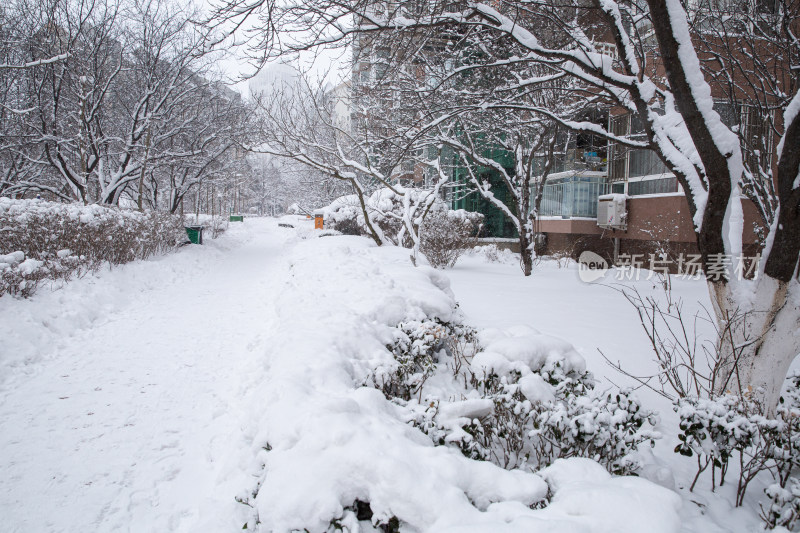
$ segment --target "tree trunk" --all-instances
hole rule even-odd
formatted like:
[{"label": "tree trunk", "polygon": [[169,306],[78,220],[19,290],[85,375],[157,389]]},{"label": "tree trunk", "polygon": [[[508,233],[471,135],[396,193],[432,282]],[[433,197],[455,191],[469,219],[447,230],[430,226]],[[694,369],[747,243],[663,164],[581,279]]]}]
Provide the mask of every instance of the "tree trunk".
[{"label": "tree trunk", "polygon": [[354,191],[357,195],[367,228],[371,238],[373,239],[377,246],[381,246],[383,243],[381,236],[375,228],[369,214],[362,190],[357,185],[354,180],[347,180],[350,181]]},{"label": "tree trunk", "polygon": [[531,247],[530,233],[523,227],[523,230],[519,232],[520,253],[521,257],[521,264],[524,276],[529,276],[532,274],[533,258]]},{"label": "tree trunk", "polygon": [[735,283],[723,282],[708,282],[720,329],[720,336],[717,347],[720,360],[720,367],[714,387],[717,394],[730,393],[739,394],[757,401],[768,416],[773,416],[786,375],[791,364],[800,350],[800,284],[796,281],[784,282],[763,274],[758,280]]},{"label": "tree trunk", "polygon": [[140,212],[144,210],[143,205],[143,196],[144,182],[149,154],[151,134],[150,136],[150,128],[148,131],[145,141],[145,151],[143,159],[142,168],[140,174],[138,186],[138,194],[137,207]]}]

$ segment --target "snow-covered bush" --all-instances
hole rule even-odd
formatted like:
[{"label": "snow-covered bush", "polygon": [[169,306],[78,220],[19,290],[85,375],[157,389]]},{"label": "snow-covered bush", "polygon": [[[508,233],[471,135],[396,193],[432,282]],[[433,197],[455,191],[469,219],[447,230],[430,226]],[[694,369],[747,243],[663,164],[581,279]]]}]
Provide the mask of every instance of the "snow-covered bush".
[{"label": "snow-covered bush", "polygon": [[462,353],[465,345],[474,337],[474,332],[466,326],[456,323],[443,321],[437,318],[421,320],[411,320],[399,323],[393,330],[393,341],[386,346],[393,354],[395,364],[390,367],[378,367],[372,375],[373,384],[389,398],[408,400],[420,392],[426,381],[433,375],[440,357],[444,357],[447,353],[458,354]]},{"label": "snow-covered bush", "polygon": [[328,206],[324,210],[324,215],[327,226],[346,235],[365,235],[364,224],[363,216],[357,195],[348,195],[336,199]]},{"label": "snow-covered bush", "polygon": [[[367,204],[371,219],[380,229],[385,238],[394,244],[400,246],[409,247],[408,235],[405,236],[403,219],[404,215],[404,206],[402,197],[390,189],[382,188],[374,192],[367,201]],[[408,189],[406,193],[415,197],[419,192],[412,189]]]},{"label": "snow-covered bush", "polygon": [[628,390],[600,393],[594,391],[594,380],[582,359],[567,343],[519,327],[508,335],[492,339],[483,351],[475,356],[470,367],[473,384],[483,397],[492,400],[493,409],[489,415],[470,421],[464,428],[471,453],[482,455],[507,468],[522,467],[536,471],[550,464],[557,458],[588,457],[601,463],[613,474],[626,474],[634,471],[640,466],[629,457],[642,443],[652,443],[660,435],[646,428],[657,422],[654,412],[642,409],[638,400]]},{"label": "snow-covered bush", "polygon": [[[407,207],[404,203],[404,197],[387,188],[381,188],[371,194],[365,201],[372,222],[379,230],[386,242],[405,247],[411,248],[414,244],[404,222],[408,215],[413,221],[413,225],[422,224],[419,230],[420,250],[428,259],[431,265],[437,268],[453,266],[460,255],[475,245],[477,236],[484,218],[481,214],[467,212],[463,210],[453,211],[440,199],[435,199],[429,207],[419,206],[425,203],[422,199],[429,195],[430,191],[414,189],[406,189],[404,193],[410,197],[409,204],[416,206],[413,214],[406,213]],[[346,235],[369,235],[359,199],[355,194],[338,198],[323,210],[327,226]]]},{"label": "snow-covered bush", "polygon": [[710,466],[712,487],[724,484],[730,460],[737,452],[741,455],[754,445],[759,429],[756,418],[760,418],[746,401],[734,395],[726,395],[715,398],[698,398],[692,397],[682,398],[676,401],[675,407],[680,419],[680,432],[678,437],[681,442],[675,447],[675,452],[688,457],[697,456],[698,471],[689,490],[693,490],[700,475]]},{"label": "snow-covered bush", "polygon": [[330,228],[337,231],[344,235],[364,235],[364,231],[361,225],[359,224],[356,216],[348,217],[350,216],[343,216],[331,222]]},{"label": "snow-covered bush", "polygon": [[[584,457],[598,461],[614,474],[630,474],[641,466],[631,458],[633,453],[644,442],[652,445],[659,435],[648,427],[657,424],[655,413],[644,409],[629,390],[602,393],[594,391],[594,381],[583,360],[568,343],[525,328],[512,328],[508,331],[486,330],[479,335],[455,321],[451,323],[431,320],[405,322],[396,327],[395,342],[387,347],[392,351],[397,366],[373,375],[373,384],[409,411],[409,422],[426,434],[437,444],[455,446],[468,458],[490,461],[507,469],[540,470],[559,458]],[[449,386],[442,387],[441,368],[449,368]],[[433,393],[423,391],[423,385],[434,381]]]},{"label": "snow-covered bush", "polygon": [[437,206],[425,217],[420,234],[420,251],[428,260],[431,265],[436,268],[448,268],[453,267],[460,256],[477,244],[477,237],[482,225],[484,216],[480,214],[463,210],[450,210],[442,206]]},{"label": "snow-covered bush", "polygon": [[762,509],[762,518],[768,528],[782,526],[792,530],[800,524],[800,481],[797,476],[800,465],[800,373],[794,372],[787,379],[786,389],[780,400],[777,410],[777,420],[769,424],[773,431],[766,434],[772,437],[767,455],[776,464],[772,473],[775,483],[764,489],[770,501],[769,509]]},{"label": "snow-covered bush", "polygon": [[[389,189],[379,189],[365,199],[366,204],[372,223],[376,225],[387,240],[394,244],[404,244],[397,240],[403,226],[403,205],[400,197]],[[323,210],[327,226],[346,235],[367,235],[368,231],[360,202],[357,195],[347,195],[336,199]]]},{"label": "snow-covered bush", "polygon": [[519,255],[512,252],[511,250],[499,247],[495,244],[487,244],[489,245],[477,246],[467,253],[482,258],[487,262],[492,263],[510,264],[517,263],[520,261]]},{"label": "snow-covered bush", "polygon": [[[458,443],[443,440],[460,429],[460,417],[475,419],[492,413],[493,402],[463,380],[478,352],[488,350],[491,339],[485,330],[472,343],[466,334],[457,345],[446,340],[436,353],[435,370],[410,400],[389,399],[373,384],[370,373],[382,365],[390,372],[397,363],[393,351],[400,323],[439,321],[455,325],[462,324],[447,278],[441,272],[428,267],[410,268],[406,250],[390,247],[378,248],[366,239],[327,238],[299,241],[287,251],[285,282],[276,284],[274,334],[270,340],[270,368],[254,384],[259,401],[248,427],[253,435],[249,467],[245,455],[233,465],[233,482],[239,482],[239,526],[248,531],[425,531],[526,531],[542,527],[554,531],[650,531],[656,523],[661,530],[672,533],[680,529],[680,496],[643,478],[612,476],[595,461],[577,458],[558,460],[541,474],[518,469],[506,470],[488,461],[471,460],[458,451]],[[552,351],[554,359],[565,358],[581,370],[580,358],[564,352],[569,345],[544,336],[508,341],[521,352],[508,360],[522,358],[522,350],[540,350],[545,361]],[[431,439],[412,425],[416,414],[437,401],[442,414],[433,423],[450,422],[440,441]],[[456,372],[455,352],[460,353],[460,371]],[[224,521],[234,515],[226,511]]]},{"label": "snow-covered bush", "polygon": [[13,200],[0,197],[0,254],[4,254],[0,266],[0,295],[7,293],[24,297],[30,296],[42,281],[48,279],[66,280],[106,264],[117,265],[171,250],[186,238],[181,218],[166,213],[133,211],[95,205],[62,204],[37,200]]},{"label": "snow-covered bush", "polygon": [[[387,241],[396,245],[406,245],[402,237],[404,207],[401,197],[393,191],[383,188],[372,193],[365,201],[372,223],[376,226]],[[369,233],[358,196],[354,195],[347,195],[336,199],[328,206],[324,208],[325,220],[329,227],[346,235],[365,235]]]},{"label": "snow-covered bush", "polygon": [[674,449],[677,453],[697,459],[697,471],[690,489],[694,488],[701,474],[709,472],[712,488],[724,484],[730,461],[735,458],[738,468],[736,506],[742,505],[749,483],[763,472],[768,472],[775,481],[764,490],[771,503],[762,508],[761,515],[768,529],[781,526],[791,529],[797,525],[800,507],[800,487],[795,476],[800,465],[800,374],[794,374],[787,379],[786,393],[782,396],[774,418],[764,417],[762,406],[749,399],[730,394],[711,398],[683,398],[676,401],[675,407],[680,419],[680,444]]},{"label": "snow-covered bush", "polygon": [[372,526],[373,530],[383,533],[399,533],[400,529],[400,523],[396,516],[386,517],[377,516],[372,510],[370,504],[356,499],[353,504],[344,508],[341,518],[332,520],[327,533],[356,533],[363,530],[360,522],[368,521]]},{"label": "snow-covered bush", "polygon": [[229,218],[225,216],[219,215],[210,216],[209,225],[211,232],[211,237],[215,239],[225,232],[228,228],[229,224]]},{"label": "snow-covered bush", "polygon": [[55,256],[51,257],[44,261],[29,258],[25,260],[25,254],[20,251],[0,256],[0,296],[6,293],[25,298],[31,296],[43,280],[60,280],[67,281],[74,277],[80,277],[90,269],[91,264],[86,258],[73,255],[70,250],[64,249],[57,252]]},{"label": "snow-covered bush", "polygon": [[797,525],[800,518],[800,480],[794,477],[790,477],[784,486],[777,482],[772,484],[764,490],[770,502],[766,509],[762,503],[761,516],[767,529],[773,529],[777,527],[784,527],[792,532]]},{"label": "snow-covered bush", "polygon": [[[554,373],[549,379],[534,372],[525,379],[508,381],[501,379],[494,393],[485,396],[492,400],[493,412],[487,416],[473,420],[463,428],[469,436],[460,447],[469,449],[471,454],[487,458],[507,468],[527,468],[535,472],[549,465],[557,458],[582,457],[591,458],[606,467],[612,474],[625,475],[635,472],[640,466],[630,455],[644,442],[651,444],[660,436],[644,426],[656,424],[655,413],[642,409],[638,399],[628,390],[597,394],[588,375],[576,380],[567,377],[562,373]],[[544,388],[544,384],[550,384],[553,389]]]}]

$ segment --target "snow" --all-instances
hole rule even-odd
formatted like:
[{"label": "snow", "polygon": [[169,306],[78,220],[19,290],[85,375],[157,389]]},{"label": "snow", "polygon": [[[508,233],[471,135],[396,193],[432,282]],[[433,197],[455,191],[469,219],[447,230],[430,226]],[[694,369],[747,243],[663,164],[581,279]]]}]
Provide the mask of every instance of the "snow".
[{"label": "snow", "polygon": [[[619,292],[622,287],[635,288],[644,294],[659,298],[662,292],[655,279],[647,280],[648,271],[642,270],[638,279],[618,279],[614,268],[607,272],[603,280],[593,283],[581,283],[576,263],[565,264],[545,259],[536,265],[532,276],[523,278],[517,261],[490,262],[481,254],[473,254],[462,258],[455,268],[446,272],[460,307],[471,325],[485,329],[501,329],[510,324],[525,324],[558,339],[568,340],[597,380],[597,389],[604,390],[615,385],[622,387],[639,387],[636,382],[623,376],[608,366],[602,354],[635,375],[643,376],[652,375],[656,364],[647,338],[642,331],[636,311]],[[667,489],[676,489],[683,499],[681,531],[714,532],[749,532],[759,530],[758,501],[764,501],[763,486],[754,486],[748,490],[748,508],[732,508],[736,483],[728,484],[714,492],[700,482],[693,493],[687,489],[695,473],[695,459],[681,457],[672,452],[678,441],[674,434],[678,421],[670,401],[644,388],[637,388],[643,407],[657,410],[662,419],[655,429],[663,434],[652,453],[646,451],[642,454],[645,465],[639,475]],[[672,297],[683,299],[685,316],[700,315],[696,325],[701,340],[714,337],[713,327],[701,318],[712,308],[705,281],[672,277]]]},{"label": "snow", "polygon": [[598,195],[598,200],[610,200],[619,202],[623,202],[628,199],[627,195],[619,193],[612,193],[608,194]]},{"label": "snow", "polygon": [[0,255],[0,263],[4,263],[10,265],[15,265],[25,260],[25,255],[22,251],[17,251],[4,255]]},{"label": "snow", "polygon": [[76,203],[66,204],[35,199],[12,199],[5,197],[0,197],[0,213],[20,220],[29,219],[34,216],[45,216],[59,214],[86,224],[101,224],[107,216],[119,219],[134,219],[142,216],[140,212],[132,210],[111,210],[107,207],[96,204],[85,205]]},{"label": "snow", "polygon": [[[575,268],[560,269],[545,261],[526,279],[515,262],[488,263],[482,252],[467,257],[448,273],[410,265],[406,249],[376,246],[365,237],[323,236],[304,217],[289,217],[296,229],[278,227],[280,220],[250,218],[202,246],[188,246],[171,255],[133,263],[70,282],[58,291],[41,291],[28,300],[0,297],[0,515],[9,531],[235,531],[326,531],[331,519],[370,531],[349,508],[357,500],[370,503],[374,521],[398,517],[404,532],[680,532],[752,531],[759,522],[743,510],[726,509],[724,499],[709,492],[688,493],[672,479],[685,479],[692,466],[667,448],[675,443],[659,442],[640,478],[612,476],[590,459],[560,460],[540,473],[504,470],[490,463],[467,459],[455,448],[437,445],[407,422],[407,410],[368,384],[371,371],[394,361],[387,347],[400,320],[450,319],[463,312],[466,323],[478,328],[484,350],[471,363],[527,369],[519,387],[528,399],[547,399],[553,389],[530,369],[558,362],[568,369],[602,372],[600,387],[619,377],[604,367],[596,348],[643,371],[650,365],[646,344],[623,297],[607,287],[579,282]],[[485,398],[456,398],[442,406],[442,417],[458,427],[458,419],[485,416],[493,407]],[[703,282],[675,281],[676,293],[694,297],[707,294]],[[669,422],[670,407],[642,390],[643,406],[657,407]],[[550,494],[550,503],[540,510],[530,508]]]},{"label": "snow", "polygon": [[54,292],[44,290],[29,300],[0,297],[0,374],[4,379],[0,393],[0,509],[5,531],[186,531],[219,508],[232,513],[237,507],[231,496],[238,484],[225,491],[227,463],[235,460],[246,418],[241,414],[251,385],[263,375],[261,360],[272,310],[270,299],[272,279],[263,275],[273,262],[285,237],[276,231],[261,235],[233,227],[222,241],[206,240],[207,245],[186,247],[171,256],[131,264],[77,280]]},{"label": "snow", "polygon": [[490,328],[482,331],[479,336],[480,343],[485,348],[473,358],[472,366],[479,373],[483,370],[492,371],[502,376],[513,370],[520,372],[524,375],[556,362],[561,362],[565,372],[574,371],[581,372],[585,371],[585,362],[569,343],[555,337],[541,334],[536,330],[527,326],[518,326],[501,330]]},{"label": "snow", "polygon": [[[648,531],[677,532],[681,530],[680,512],[682,504],[678,495],[641,478],[631,477],[612,478],[608,472],[594,461],[576,458],[571,460],[559,459],[541,473],[556,492],[552,502],[544,512],[551,517],[578,517],[588,526],[601,531],[634,533],[638,531],[633,524],[650,523]],[[626,521],[620,521],[619,508],[625,508]],[[662,504],[654,508],[649,503],[656,499]]]}]

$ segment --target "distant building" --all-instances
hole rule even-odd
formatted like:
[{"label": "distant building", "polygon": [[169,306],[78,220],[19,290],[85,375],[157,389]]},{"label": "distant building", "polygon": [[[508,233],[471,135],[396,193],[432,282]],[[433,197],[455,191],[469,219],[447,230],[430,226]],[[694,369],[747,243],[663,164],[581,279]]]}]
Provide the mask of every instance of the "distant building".
[{"label": "distant building", "polygon": [[274,64],[264,68],[250,80],[248,87],[251,95],[268,93],[282,87],[292,87],[296,85],[300,79],[300,74],[293,66],[282,64]]},{"label": "distant building", "polygon": [[346,80],[333,87],[329,90],[329,94],[332,101],[332,123],[335,127],[343,132],[351,132],[352,123],[352,81]]}]

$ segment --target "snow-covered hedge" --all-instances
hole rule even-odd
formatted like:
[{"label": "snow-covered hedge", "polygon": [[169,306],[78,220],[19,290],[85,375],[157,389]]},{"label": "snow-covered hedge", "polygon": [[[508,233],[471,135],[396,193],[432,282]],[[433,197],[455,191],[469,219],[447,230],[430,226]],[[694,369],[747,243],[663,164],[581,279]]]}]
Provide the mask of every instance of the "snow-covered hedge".
[{"label": "snow-covered hedge", "polygon": [[[557,461],[539,474],[523,468],[503,468],[489,461],[466,458],[456,442],[439,445],[410,421],[435,396],[456,431],[460,412],[467,420],[491,413],[495,402],[453,374],[456,367],[468,372],[476,343],[497,353],[499,346],[461,324],[447,277],[428,267],[412,268],[403,249],[376,246],[366,239],[346,237],[298,240],[285,265],[288,282],[275,297],[276,321],[264,365],[269,365],[268,379],[253,386],[259,420],[246,430],[252,437],[253,460],[248,470],[232,465],[230,478],[238,480],[241,521],[236,524],[246,530],[327,532],[332,531],[397,531],[476,532],[561,531],[678,532],[680,497],[639,477],[613,477],[596,462],[579,458]],[[582,362],[573,351],[562,353],[551,338],[542,335],[532,349],[542,350],[544,361],[561,361],[580,371]],[[520,364],[530,339],[515,338],[501,355]],[[548,358],[551,350],[566,357]],[[401,387],[382,386],[393,380]]]},{"label": "snow-covered hedge", "polygon": [[[420,243],[420,251],[435,268],[451,268],[462,254],[477,245],[477,237],[484,219],[483,214],[458,210],[451,210],[441,199],[436,199],[430,209],[419,208],[415,213],[419,217],[424,215],[419,233]],[[376,191],[365,200],[371,219],[388,241],[399,246],[410,247],[414,244],[404,227],[405,208],[402,197],[389,189],[384,188]],[[323,210],[328,227],[347,235],[363,235],[367,234],[364,216],[357,195],[351,195],[338,198]],[[413,189],[407,189],[406,194],[412,195],[412,202],[416,202],[429,192]]]},{"label": "snow-covered hedge", "polygon": [[497,247],[497,244],[488,244],[474,247],[472,250],[468,251],[469,255],[481,258],[487,262],[491,263],[510,264],[518,264],[520,260],[519,255],[514,253],[509,249]]},{"label": "snow-covered hedge", "polygon": [[[394,372],[381,371],[381,379],[373,379],[387,395],[396,397],[399,403],[411,411],[410,422],[430,436],[435,443],[455,446],[467,457],[491,461],[504,468],[538,471],[560,458],[584,457],[596,460],[614,474],[634,473],[641,466],[632,457],[640,444],[652,445],[659,435],[647,428],[658,423],[655,414],[642,408],[637,398],[627,390],[596,392],[592,375],[586,370],[584,361],[569,344],[526,327],[514,327],[504,331],[492,329],[476,334],[462,325],[429,321],[401,324],[398,328],[404,341],[391,346],[397,362]],[[423,388],[426,382],[436,383],[427,394]]]},{"label": "snow-covered hedge", "polygon": [[768,472],[774,481],[764,490],[769,501],[761,504],[761,517],[769,530],[781,526],[793,531],[800,524],[800,480],[797,475],[800,470],[800,374],[796,373],[789,376],[774,418],[764,416],[762,406],[748,398],[730,394],[709,398],[685,397],[675,401],[675,407],[680,419],[679,443],[674,452],[697,459],[697,473],[689,489],[693,490],[700,477],[706,473],[712,488],[724,484],[731,464],[735,465],[733,470],[738,476],[735,506],[742,506],[749,484],[763,472]]},{"label": "snow-covered hedge", "polygon": [[326,226],[347,235],[362,235],[366,234],[365,223],[359,200],[357,195],[346,195],[336,199],[329,205],[323,209]]},{"label": "snow-covered hedge", "polygon": [[186,239],[181,217],[157,212],[141,212],[94,205],[63,204],[36,200],[13,200],[0,197],[0,296],[7,293],[24,297],[30,296],[43,280],[68,279],[98,268],[104,264],[117,265],[170,250]]}]

